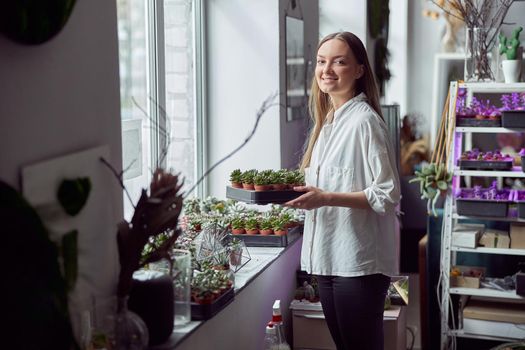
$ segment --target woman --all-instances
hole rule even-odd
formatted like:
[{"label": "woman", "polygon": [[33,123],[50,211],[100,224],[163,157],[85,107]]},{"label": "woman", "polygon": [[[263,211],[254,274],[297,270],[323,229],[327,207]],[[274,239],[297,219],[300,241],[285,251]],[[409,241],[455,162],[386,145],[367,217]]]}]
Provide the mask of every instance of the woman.
[{"label": "woman", "polygon": [[388,276],[396,273],[397,260],[395,234],[396,221],[395,208],[400,198],[398,174],[386,126],[382,118],[377,89],[364,46],[354,34],[346,32],[327,35],[318,46],[315,78],[312,83],[310,102],[310,111],[315,123],[300,167],[305,171],[306,185],[294,189],[305,193],[286,204],[293,207],[307,210],[305,222],[301,261],[302,269],[317,276],[321,302],[329,329],[338,349],[383,349],[383,306],[390,280]]}]

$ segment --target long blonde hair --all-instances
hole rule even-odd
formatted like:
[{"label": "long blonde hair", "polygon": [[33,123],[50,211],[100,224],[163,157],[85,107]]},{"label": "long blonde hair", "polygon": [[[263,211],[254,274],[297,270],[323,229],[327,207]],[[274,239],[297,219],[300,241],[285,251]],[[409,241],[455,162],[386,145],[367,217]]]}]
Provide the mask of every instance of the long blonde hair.
[{"label": "long blonde hair", "polygon": [[[367,97],[368,103],[381,118],[383,118],[380,106],[378,90],[374,76],[369,63],[365,47],[359,38],[351,32],[340,32],[327,35],[319,43],[317,50],[327,41],[333,39],[345,41],[353,53],[358,63],[364,66],[364,70],[363,75],[356,81],[355,92],[356,96],[363,91]],[[311,84],[311,92],[309,100],[309,111],[314,124],[309,137],[305,152],[300,165],[302,171],[310,165],[313,148],[319,136],[320,132],[328,114],[333,108],[329,95],[321,91],[319,87],[315,75]]]}]

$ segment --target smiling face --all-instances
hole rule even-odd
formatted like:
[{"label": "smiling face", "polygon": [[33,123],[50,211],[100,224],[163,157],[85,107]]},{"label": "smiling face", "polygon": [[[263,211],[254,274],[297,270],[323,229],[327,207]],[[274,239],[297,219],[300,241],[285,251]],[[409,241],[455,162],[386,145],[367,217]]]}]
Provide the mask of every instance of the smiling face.
[{"label": "smiling face", "polygon": [[317,63],[315,73],[317,83],[321,91],[328,94],[331,97],[335,110],[355,95],[355,88],[356,80],[360,78],[364,72],[364,66],[358,63],[353,52],[345,41],[334,38],[323,43],[320,47],[317,54]]}]

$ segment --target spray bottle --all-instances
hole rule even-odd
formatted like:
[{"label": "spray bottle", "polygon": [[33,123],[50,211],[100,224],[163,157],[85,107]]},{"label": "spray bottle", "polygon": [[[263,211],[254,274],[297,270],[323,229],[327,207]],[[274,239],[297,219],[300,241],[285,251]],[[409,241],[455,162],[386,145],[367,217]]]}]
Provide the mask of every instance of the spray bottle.
[{"label": "spray bottle", "polygon": [[278,349],[281,350],[290,350],[290,346],[286,341],[284,329],[284,325],[282,319],[280,304],[280,300],[275,300],[274,305],[273,303],[272,322],[276,330],[276,333],[279,346]]}]

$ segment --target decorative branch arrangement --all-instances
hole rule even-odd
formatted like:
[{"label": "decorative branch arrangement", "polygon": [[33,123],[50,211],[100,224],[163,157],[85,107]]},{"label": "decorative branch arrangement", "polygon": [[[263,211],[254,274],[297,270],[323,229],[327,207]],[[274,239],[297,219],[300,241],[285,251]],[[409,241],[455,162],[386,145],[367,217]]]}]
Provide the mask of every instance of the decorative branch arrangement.
[{"label": "decorative branch arrangement", "polygon": [[[188,197],[199,184],[219,165],[244,147],[254,135],[256,131],[261,118],[269,108],[279,104],[273,103],[278,93],[274,93],[264,100],[257,112],[255,124],[251,132],[241,145],[211,166],[185,194],[181,192],[184,181],[180,181],[180,175],[165,171],[161,165],[166,155],[170,141],[169,131],[148,117],[154,126],[158,126],[160,131],[166,139],[161,151],[161,155],[157,161],[157,167],[153,174],[149,192],[143,188],[139,201],[134,207],[135,211],[131,223],[124,221],[119,225],[117,238],[121,268],[118,286],[118,296],[129,295],[134,271],[147,264],[163,259],[167,259],[172,267],[172,260],[170,254],[174,244],[180,234],[181,230],[177,229],[178,219],[183,207],[183,200]],[[109,167],[130,199],[123,181],[123,175],[125,171],[117,172],[106,160],[101,159],[102,163]],[[167,121],[165,109],[160,108],[162,118]],[[146,110],[137,105],[147,117]],[[143,254],[146,250],[147,254]]]},{"label": "decorative branch arrangement", "polygon": [[[476,58],[474,69],[474,76],[479,80],[495,80],[491,69],[488,54],[492,49],[495,43],[508,10],[515,0],[494,0],[490,1],[480,0],[452,0],[440,1],[432,0],[433,3],[450,16],[460,19],[464,22],[468,30],[468,49],[472,56]],[[473,32],[475,28],[478,28],[478,33]]]}]

